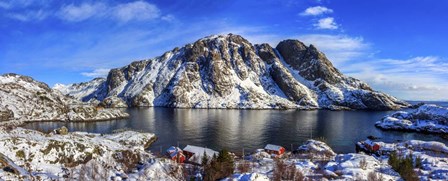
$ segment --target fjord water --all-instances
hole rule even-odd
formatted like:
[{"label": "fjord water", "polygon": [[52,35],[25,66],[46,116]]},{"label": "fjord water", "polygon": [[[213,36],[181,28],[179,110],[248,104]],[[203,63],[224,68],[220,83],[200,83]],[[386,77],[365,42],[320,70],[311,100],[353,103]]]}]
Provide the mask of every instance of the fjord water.
[{"label": "fjord water", "polygon": [[154,152],[159,152],[166,149],[170,146],[179,144],[182,148],[188,144],[207,147],[218,150],[224,148],[237,152],[242,152],[243,147],[246,152],[253,151],[258,148],[262,148],[268,143],[281,145],[288,149],[296,148],[310,138],[324,138],[329,145],[337,152],[342,153],[355,152],[354,144],[370,135],[380,137],[382,141],[389,142],[400,140],[416,139],[430,141],[438,141],[448,144],[448,140],[443,139],[439,136],[426,134],[394,131],[383,131],[375,127],[374,123],[394,111],[340,111],[318,110],[307,111],[291,110],[233,110],[211,109],[179,109],[155,107],[149,108],[133,108],[128,110],[131,116],[129,119],[121,120],[81,123],[83,122],[70,123],[54,122],[30,123],[24,127],[47,131],[62,126],[68,127],[70,131],[82,131],[100,133],[110,133],[117,129],[125,128],[147,132],[155,133],[159,139],[149,148]]}]

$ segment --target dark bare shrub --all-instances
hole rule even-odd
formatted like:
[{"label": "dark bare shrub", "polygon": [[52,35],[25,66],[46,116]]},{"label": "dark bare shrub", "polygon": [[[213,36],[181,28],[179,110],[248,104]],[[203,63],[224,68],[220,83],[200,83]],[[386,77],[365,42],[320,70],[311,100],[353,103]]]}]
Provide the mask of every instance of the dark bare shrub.
[{"label": "dark bare shrub", "polygon": [[275,159],[275,167],[273,173],[273,180],[278,181],[282,180],[282,177],[284,173],[286,170],[286,165],[283,160],[279,159]]},{"label": "dark bare shrub", "polygon": [[368,169],[367,168],[368,163],[367,162],[366,158],[364,158],[358,163],[360,164],[360,168],[364,170]]},{"label": "dark bare shrub", "polygon": [[251,164],[247,161],[243,161],[239,163],[237,167],[238,171],[241,173],[245,173],[250,171],[251,169]]},{"label": "dark bare shrub", "polygon": [[375,172],[369,172],[367,179],[369,181],[380,181],[384,180],[383,175]]},{"label": "dark bare shrub", "polygon": [[293,180],[296,181],[304,181],[306,177],[305,176],[302,172],[303,171],[297,170],[296,171],[295,176]]}]

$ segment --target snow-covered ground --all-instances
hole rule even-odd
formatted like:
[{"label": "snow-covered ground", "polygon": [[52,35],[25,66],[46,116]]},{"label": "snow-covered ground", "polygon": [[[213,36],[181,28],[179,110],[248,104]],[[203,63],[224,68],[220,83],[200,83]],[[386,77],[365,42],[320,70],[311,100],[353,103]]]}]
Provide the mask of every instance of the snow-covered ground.
[{"label": "snow-covered ground", "polygon": [[[403,158],[412,154],[413,161],[415,166],[417,159],[421,159],[421,166],[413,169],[421,180],[448,180],[448,147],[443,143],[432,141],[427,141],[411,140],[395,143],[374,142],[372,143],[380,145],[379,156],[373,156],[362,153],[335,154],[328,145],[322,142],[314,140],[309,140],[304,145],[300,146],[297,153],[287,153],[278,158],[287,166],[292,164],[306,177],[310,179],[325,180],[368,180],[374,178],[377,180],[402,180],[399,174],[388,164],[389,154],[392,152],[397,152],[398,156]],[[272,180],[277,168],[276,158],[261,150],[250,157],[250,172],[242,175],[263,175]],[[235,163],[238,165],[247,162],[240,160]],[[239,177],[241,173],[236,170],[235,177]]]},{"label": "snow-covered ground", "polygon": [[326,164],[324,168],[324,175],[329,178],[333,178],[337,180],[368,180],[369,174],[373,173],[383,180],[397,180],[400,178],[399,174],[392,169],[390,165],[388,165],[387,160],[379,159],[369,155],[363,154],[350,153],[348,154],[341,154],[337,155],[334,159]]},{"label": "snow-covered ground", "polygon": [[403,158],[412,155],[414,166],[416,163],[416,159],[421,159],[421,167],[414,169],[418,175],[421,180],[448,180],[448,147],[444,144],[439,142],[431,141],[410,140],[396,143],[372,142],[376,144],[380,145],[379,154],[380,152],[380,158],[384,158],[387,159],[389,154],[394,151],[398,156]]},{"label": "snow-covered ground", "polygon": [[127,131],[106,135],[94,134],[82,132],[76,132],[64,134],[49,133],[49,134],[27,129],[19,128],[15,128],[11,130],[4,127],[0,127],[0,171],[0,180],[20,180],[24,179],[51,180],[69,179],[80,180],[120,180],[126,178],[130,180],[145,180],[149,179],[178,180],[182,178],[182,173],[179,165],[167,159],[157,158],[144,150],[155,140],[155,135],[150,133],[142,133],[131,131]]},{"label": "snow-covered ground", "polygon": [[[184,180],[184,167],[166,158],[158,158],[145,150],[155,139],[155,134],[126,131],[105,135],[80,132],[66,132],[62,129],[49,133],[43,133],[38,131],[21,128],[0,127],[0,180],[24,180],[28,179],[49,180],[67,179],[84,180],[175,180]],[[360,153],[337,154],[324,142],[313,140],[309,140],[297,148],[297,152],[287,152],[281,156],[271,155],[261,149],[244,160],[235,160],[235,174],[223,180],[240,180],[244,181],[255,180],[273,180],[278,174],[280,169],[283,177],[287,174],[295,179],[304,178],[322,180],[368,180],[373,177],[382,180],[401,180],[400,175],[392,169],[388,162],[388,153],[395,151],[402,157],[412,155],[414,159],[421,158],[421,167],[414,169],[422,180],[448,180],[448,148],[444,143],[413,140],[396,143],[373,142],[380,145],[381,156],[372,156]]]},{"label": "snow-covered ground", "polygon": [[241,174],[234,174],[234,176],[230,178],[224,179],[222,180],[225,181],[267,181],[271,180],[265,175],[256,173],[243,173]]},{"label": "snow-covered ground", "polygon": [[[301,172],[303,176],[310,179],[337,180],[367,180],[372,174],[379,178],[386,180],[399,180],[400,176],[387,164],[387,160],[377,158],[369,155],[353,153],[345,154],[336,154],[328,145],[323,142],[314,140],[309,140],[303,145],[299,146],[297,154],[287,153],[280,157],[276,158],[261,150],[251,156],[249,160],[252,164],[251,165],[250,173],[254,174],[263,175],[271,179],[273,178],[277,165],[276,159],[280,160],[287,166],[293,165],[296,170]],[[244,163],[244,161],[238,161],[236,165]]]},{"label": "snow-covered ground", "polygon": [[448,133],[448,108],[446,108],[431,104],[425,104],[416,109],[412,112],[399,111],[385,117],[380,121],[378,121],[375,125],[380,128],[384,129],[399,130],[412,131],[434,133]]}]

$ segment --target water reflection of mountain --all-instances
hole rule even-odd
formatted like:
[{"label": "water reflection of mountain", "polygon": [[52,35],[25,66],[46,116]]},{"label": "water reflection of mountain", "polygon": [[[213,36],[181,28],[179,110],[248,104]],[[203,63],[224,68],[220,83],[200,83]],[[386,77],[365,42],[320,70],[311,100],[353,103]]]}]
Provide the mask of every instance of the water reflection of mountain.
[{"label": "water reflection of mountain", "polygon": [[127,110],[132,116],[126,120],[121,120],[84,123],[80,122],[72,123],[52,122],[38,123],[30,123],[25,127],[42,130],[50,130],[64,125],[68,127],[70,131],[83,131],[101,133],[109,133],[117,129],[125,128],[155,133],[159,138],[150,149],[156,151],[178,144],[182,147],[188,144],[207,147],[215,149],[227,148],[236,152],[241,152],[243,148],[249,151],[263,147],[268,143],[281,145],[287,148],[296,147],[310,138],[316,138],[323,137],[336,152],[354,152],[354,143],[371,135],[383,138],[386,141],[409,139],[432,140],[447,143],[448,141],[436,136],[426,134],[395,132],[397,131],[383,131],[376,128],[374,123],[392,112],[352,111],[339,111],[319,110],[309,111],[287,110],[233,110],[211,109],[183,109],[161,108],[135,108]]}]

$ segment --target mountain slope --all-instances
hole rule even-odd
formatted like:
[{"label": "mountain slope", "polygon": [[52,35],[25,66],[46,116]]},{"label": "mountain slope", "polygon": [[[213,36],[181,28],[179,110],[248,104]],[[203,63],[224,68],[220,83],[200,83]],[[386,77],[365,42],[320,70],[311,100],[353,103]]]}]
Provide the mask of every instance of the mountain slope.
[{"label": "mountain slope", "polygon": [[345,76],[337,70],[325,56],[312,45],[308,47],[297,40],[286,40],[279,43],[277,47],[273,49],[269,44],[254,45],[239,35],[227,34],[229,35],[216,35],[203,38],[192,44],[171,50],[156,58],[134,62],[127,66],[111,70],[106,80],[97,79],[91,82],[70,85],[64,89],[66,93],[84,101],[94,100],[103,101],[117,101],[121,99],[130,107],[143,106],[161,106],[191,108],[243,108],[258,109],[281,108],[296,108],[361,109],[384,110],[400,108],[409,105],[386,94],[374,91],[366,84],[356,79]]},{"label": "mountain slope", "polygon": [[122,111],[114,109],[101,109],[99,110],[95,107],[81,102],[63,95],[58,91],[54,91],[45,84],[34,80],[30,77],[14,74],[5,74],[0,77],[0,121],[18,120],[21,121],[37,121],[60,120],[65,121],[102,120],[126,117],[129,115]]}]

